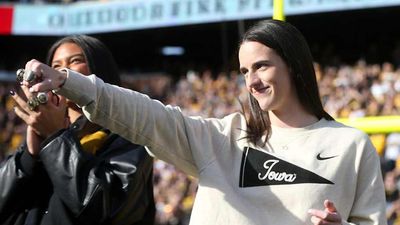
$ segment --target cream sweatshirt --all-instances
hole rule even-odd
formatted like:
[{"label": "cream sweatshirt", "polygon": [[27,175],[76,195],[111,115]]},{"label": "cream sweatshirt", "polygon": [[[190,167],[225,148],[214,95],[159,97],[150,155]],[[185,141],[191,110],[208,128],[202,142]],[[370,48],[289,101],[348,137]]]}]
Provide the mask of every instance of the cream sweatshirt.
[{"label": "cream sweatshirt", "polygon": [[311,224],[307,209],[314,208],[323,210],[323,203],[326,198],[332,200],[343,219],[343,224],[376,225],[386,225],[384,189],[378,156],[367,135],[359,130],[345,126],[337,122],[323,119],[309,127],[290,129],[272,127],[272,136],[266,146],[255,146],[247,142],[245,138],[246,123],[244,118],[239,112],[229,115],[221,119],[184,116],[179,108],[167,106],[140,93],[107,84],[93,75],[83,76],[68,70],[68,78],[58,93],[77,103],[83,110],[88,119],[103,126],[133,142],[147,146],[156,157],[174,165],[189,174],[199,178],[199,186],[190,221],[190,225],[300,225]]}]

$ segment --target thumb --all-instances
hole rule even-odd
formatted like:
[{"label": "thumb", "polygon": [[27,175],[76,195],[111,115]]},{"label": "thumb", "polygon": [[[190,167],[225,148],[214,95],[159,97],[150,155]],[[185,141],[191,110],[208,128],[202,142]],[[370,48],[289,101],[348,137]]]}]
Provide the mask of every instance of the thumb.
[{"label": "thumb", "polygon": [[333,202],[329,200],[325,200],[324,203],[325,211],[333,213],[333,212],[337,212],[337,210]]}]

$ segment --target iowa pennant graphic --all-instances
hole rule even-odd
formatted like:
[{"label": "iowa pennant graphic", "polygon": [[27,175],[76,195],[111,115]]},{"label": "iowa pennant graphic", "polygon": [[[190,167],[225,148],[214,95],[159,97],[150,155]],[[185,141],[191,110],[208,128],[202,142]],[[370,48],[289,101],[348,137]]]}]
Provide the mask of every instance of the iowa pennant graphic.
[{"label": "iowa pennant graphic", "polygon": [[243,153],[241,166],[239,187],[247,187],[262,186],[291,184],[308,183],[333,184],[334,183],[314,173],[264,152],[247,147]]}]

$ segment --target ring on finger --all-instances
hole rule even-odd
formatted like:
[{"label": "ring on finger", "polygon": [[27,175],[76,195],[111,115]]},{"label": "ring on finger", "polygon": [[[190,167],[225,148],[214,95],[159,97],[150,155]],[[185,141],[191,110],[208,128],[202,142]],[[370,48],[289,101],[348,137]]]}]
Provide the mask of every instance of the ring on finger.
[{"label": "ring on finger", "polygon": [[16,73],[16,79],[18,82],[22,82],[24,80],[23,76],[24,78],[24,74],[25,70],[23,69],[18,69]]},{"label": "ring on finger", "polygon": [[40,103],[37,98],[37,97],[34,96],[27,101],[28,106],[31,111],[35,111],[37,107],[38,107]]},{"label": "ring on finger", "polygon": [[30,83],[37,78],[36,77],[36,76],[34,72],[30,70],[26,70],[24,76],[24,80]]},{"label": "ring on finger", "polygon": [[39,92],[36,97],[38,102],[42,104],[46,104],[48,100],[48,97],[46,93],[44,92]]},{"label": "ring on finger", "polygon": [[38,96],[33,96],[29,99],[27,103],[30,110],[34,111],[40,104],[46,104],[48,100],[47,94],[44,92],[40,92],[36,95]]},{"label": "ring on finger", "polygon": [[35,74],[32,70],[18,69],[16,73],[16,78],[18,82],[27,81],[29,83],[30,83],[36,79],[36,75]]}]

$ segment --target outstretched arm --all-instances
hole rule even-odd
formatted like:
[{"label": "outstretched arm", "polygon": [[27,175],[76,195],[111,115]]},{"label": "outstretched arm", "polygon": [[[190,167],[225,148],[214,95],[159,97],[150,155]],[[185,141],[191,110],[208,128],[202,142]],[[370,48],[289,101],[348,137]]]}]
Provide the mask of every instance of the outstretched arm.
[{"label": "outstretched arm", "polygon": [[[223,125],[217,120],[212,121],[199,118],[192,118],[184,116],[179,108],[164,105],[160,102],[151,99],[146,95],[130,90],[107,84],[100,79],[93,75],[83,76],[73,71],[67,70],[65,74],[59,72],[37,61],[30,61],[25,69],[30,69],[40,73],[39,78],[40,82],[31,86],[31,91],[42,91],[57,88],[63,83],[62,87],[55,92],[64,96],[72,101],[82,108],[85,115],[89,120],[110,130],[135,143],[146,146],[159,158],[176,166],[185,172],[195,176],[205,166],[210,164],[215,158],[215,151],[219,151],[226,142],[230,127]],[[203,146],[211,146],[206,148]]]}]

